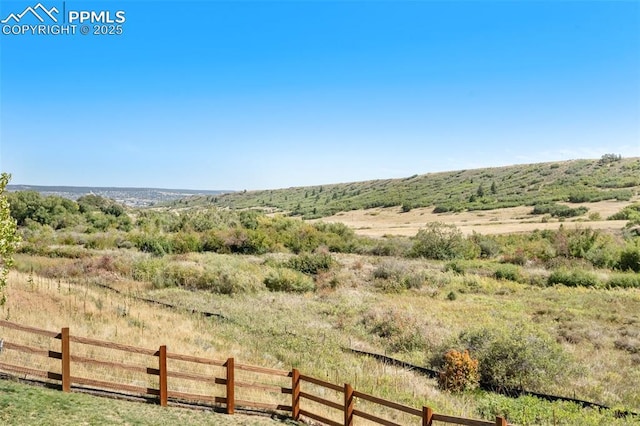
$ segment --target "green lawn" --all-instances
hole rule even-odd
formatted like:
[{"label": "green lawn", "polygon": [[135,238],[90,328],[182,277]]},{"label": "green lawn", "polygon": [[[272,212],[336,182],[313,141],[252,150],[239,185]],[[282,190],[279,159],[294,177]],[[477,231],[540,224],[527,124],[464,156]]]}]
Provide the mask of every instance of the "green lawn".
[{"label": "green lawn", "polygon": [[283,422],[266,417],[237,414],[231,416],[213,412],[174,407],[167,408],[156,405],[112,399],[77,393],[66,394],[59,391],[20,383],[8,380],[0,380],[0,424],[7,425],[164,425],[215,425],[220,426],[298,424],[292,421]]}]

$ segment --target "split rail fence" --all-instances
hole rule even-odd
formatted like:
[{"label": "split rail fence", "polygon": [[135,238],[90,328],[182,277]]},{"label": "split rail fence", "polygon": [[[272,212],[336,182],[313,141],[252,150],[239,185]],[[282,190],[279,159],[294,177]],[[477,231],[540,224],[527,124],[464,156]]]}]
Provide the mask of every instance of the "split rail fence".
[{"label": "split rail fence", "polygon": [[[508,426],[504,418],[496,417],[495,421],[476,420],[435,413],[430,407],[414,408],[358,391],[348,384],[339,385],[302,374],[296,369],[286,371],[236,363],[234,359],[216,360],[169,352],[165,344],[154,350],[71,335],[68,327],[59,332],[45,330],[0,320],[0,330],[12,331],[11,336],[35,335],[39,347],[10,341],[3,338],[6,334],[0,334],[0,371],[59,382],[63,392],[70,392],[72,387],[124,393],[156,399],[162,407],[170,403],[186,402],[210,405],[232,415],[236,408],[267,410],[286,413],[296,420],[310,419],[331,426],[349,426],[364,424],[378,424],[388,426],[400,426],[412,423],[423,426],[432,425],[436,422],[473,426]],[[72,374],[72,362],[75,369],[88,375],[98,374],[97,370],[110,371],[119,370],[118,383]],[[203,393],[183,392],[173,383],[198,382],[217,390]],[[110,351],[120,351],[128,360],[132,357],[147,359],[146,365],[117,362],[104,355]],[[56,339],[61,341],[59,351],[49,349],[45,340]],[[140,380],[126,380],[126,374],[146,376],[146,385],[140,385]],[[33,358],[49,358],[48,368]],[[247,389],[253,392],[246,393],[253,401],[237,393]],[[217,373],[206,371],[199,367],[216,369]],[[86,347],[84,351],[80,350],[81,345]],[[191,369],[187,365],[198,366]],[[12,351],[16,355],[8,356]],[[244,373],[246,377],[237,377]]]}]

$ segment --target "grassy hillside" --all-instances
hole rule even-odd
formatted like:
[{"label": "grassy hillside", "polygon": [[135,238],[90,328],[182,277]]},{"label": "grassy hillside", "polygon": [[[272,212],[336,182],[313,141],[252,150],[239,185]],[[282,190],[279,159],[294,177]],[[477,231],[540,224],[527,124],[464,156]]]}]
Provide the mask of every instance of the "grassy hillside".
[{"label": "grassy hillside", "polygon": [[523,205],[531,205],[556,201],[585,202],[611,199],[628,200],[640,190],[640,158],[619,159],[605,156],[599,160],[579,160],[435,173],[416,175],[402,179],[391,179],[317,186],[233,193],[217,196],[192,197],[174,202],[175,206],[210,205],[235,208],[262,208],[288,212],[308,218],[331,216],[336,212],[378,207],[404,206],[407,210],[416,207],[435,207],[436,211],[484,210]]}]

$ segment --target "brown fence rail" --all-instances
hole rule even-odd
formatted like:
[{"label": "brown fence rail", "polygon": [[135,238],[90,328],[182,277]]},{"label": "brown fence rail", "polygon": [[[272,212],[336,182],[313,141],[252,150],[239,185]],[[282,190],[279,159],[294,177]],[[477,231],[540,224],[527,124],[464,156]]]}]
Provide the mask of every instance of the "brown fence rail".
[{"label": "brown fence rail", "polygon": [[[30,334],[61,340],[60,352],[8,341],[0,338],[0,371],[61,382],[62,392],[70,392],[72,384],[87,386],[101,390],[131,393],[137,395],[156,397],[162,406],[168,405],[169,399],[216,405],[225,409],[226,414],[233,414],[236,407],[271,410],[289,413],[294,420],[310,419],[331,426],[354,426],[357,417],[384,426],[401,426],[396,422],[356,408],[358,400],[413,417],[418,425],[427,426],[437,422],[470,426],[507,426],[506,419],[497,416],[495,421],[474,420],[434,413],[430,407],[414,408],[354,390],[350,384],[338,385],[302,374],[295,368],[292,372],[236,363],[233,357],[226,360],[215,360],[168,352],[164,344],[155,350],[70,335],[69,328],[64,328],[58,333],[0,320],[0,327]],[[157,378],[157,386],[141,386],[131,383],[119,383],[71,375],[71,363],[87,366],[105,367]],[[96,347],[107,350],[122,351],[147,357],[153,366],[121,363],[93,357],[72,354],[72,343]],[[3,362],[2,351],[12,351],[60,361],[60,371],[47,371],[28,365],[19,365]],[[170,379],[194,381],[215,385],[224,390],[222,395],[204,395],[170,389]],[[274,402],[258,402],[236,398],[236,389],[253,389],[269,395],[290,395],[291,405]],[[225,373],[223,377],[209,376],[192,372],[169,370],[167,360],[217,367]],[[235,379],[236,371],[289,379],[290,387]],[[323,388],[339,395],[339,403],[313,393],[311,388]],[[327,409],[320,414],[305,406],[302,401],[310,401]],[[338,421],[325,417],[325,412],[332,412],[344,420]]]}]

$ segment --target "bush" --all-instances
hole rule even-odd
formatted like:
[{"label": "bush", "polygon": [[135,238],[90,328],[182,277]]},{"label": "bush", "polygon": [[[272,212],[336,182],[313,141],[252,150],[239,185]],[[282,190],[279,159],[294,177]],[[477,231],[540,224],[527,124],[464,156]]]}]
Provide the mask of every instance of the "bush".
[{"label": "bush", "polygon": [[[461,333],[457,340],[442,347],[465,349],[469,350],[470,355],[478,359],[480,383],[483,387],[490,389],[507,389],[522,388],[530,390],[539,390],[546,383],[553,383],[562,377],[567,367],[569,360],[558,343],[549,336],[527,326],[521,324],[514,327],[504,328],[483,328]],[[442,367],[442,354],[450,349],[439,350],[432,359],[432,363],[438,367]]]},{"label": "bush", "polygon": [[363,322],[366,328],[372,333],[383,339],[391,351],[398,352],[426,349],[427,343],[424,336],[424,333],[414,317],[402,311],[392,309],[384,312],[372,312],[365,316]]},{"label": "bush", "polygon": [[172,240],[164,234],[149,234],[145,233],[133,236],[132,238],[135,245],[140,251],[158,256],[162,256],[173,252]]},{"label": "bush", "polygon": [[444,265],[443,272],[448,272],[450,271],[456,274],[463,275],[466,273],[465,268],[460,262],[452,261]]},{"label": "bush", "polygon": [[150,282],[156,282],[156,276],[161,273],[162,269],[165,267],[166,263],[163,259],[146,257],[134,261],[132,267],[132,278],[137,281]]},{"label": "bush", "polygon": [[369,248],[359,251],[362,253],[370,254],[376,256],[395,256],[402,257],[407,256],[411,249],[411,242],[408,238],[392,237],[381,240],[372,241],[373,245]]},{"label": "bush", "polygon": [[619,270],[627,271],[640,272],[640,247],[637,245],[630,245],[620,253],[620,259],[617,266]]},{"label": "bush", "polygon": [[588,208],[584,207],[571,208],[567,206],[553,203],[547,204],[541,204],[535,205],[533,209],[532,214],[537,215],[544,214],[548,214],[554,217],[565,218],[580,216],[584,214],[588,211]]},{"label": "bush", "polygon": [[409,289],[421,289],[424,284],[426,280],[426,275],[423,273],[411,273],[413,274],[408,274],[403,277],[401,282],[404,288]]},{"label": "bush", "polygon": [[570,270],[560,269],[552,272],[547,281],[548,285],[560,284],[571,287],[595,287],[600,285],[600,281],[596,275],[579,269]]},{"label": "bush", "polygon": [[272,291],[298,292],[299,293],[315,290],[315,285],[312,279],[303,273],[286,268],[279,268],[269,274],[264,278],[264,283],[267,288]]},{"label": "bush", "polygon": [[407,271],[406,265],[396,261],[389,260],[381,263],[372,273],[374,278],[381,279],[392,279],[399,280]]},{"label": "bush", "polygon": [[522,282],[523,279],[521,271],[519,267],[515,265],[510,264],[501,265],[497,267],[494,273],[494,277],[499,280],[506,280],[518,282]]},{"label": "bush", "polygon": [[607,218],[609,220],[628,220],[634,223],[640,224],[640,203],[634,203],[625,207],[620,211],[612,215]]},{"label": "bush", "polygon": [[485,258],[492,258],[498,255],[501,251],[501,247],[499,243],[492,237],[479,234],[474,231],[473,235],[469,238],[480,248],[480,257]]},{"label": "bush", "polygon": [[420,230],[414,239],[414,243],[411,254],[416,257],[424,257],[430,259],[441,260],[464,259],[470,259],[477,258],[480,253],[480,248],[471,241],[466,239],[458,228],[453,225],[437,222],[433,222],[428,224],[426,228]]},{"label": "bush", "polygon": [[438,382],[441,389],[453,392],[459,392],[476,389],[479,383],[478,360],[472,358],[467,349],[462,352],[452,349],[447,352],[444,356],[444,366],[438,377]]},{"label": "bush", "polygon": [[333,266],[334,262],[332,256],[328,253],[316,253],[312,254],[305,254],[292,257],[286,262],[285,266],[289,268],[306,274],[315,275],[322,271],[327,271]]},{"label": "bush", "polygon": [[173,235],[171,240],[171,244],[173,252],[177,254],[182,254],[192,252],[198,252],[202,251],[203,247],[198,234],[191,232],[180,232]]},{"label": "bush", "polygon": [[617,155],[615,154],[609,153],[603,155],[597,163],[601,165],[616,162],[618,162],[622,160],[622,156],[618,154]]},{"label": "bush", "polygon": [[426,275],[421,272],[411,272],[405,264],[399,261],[392,260],[388,260],[381,263],[372,273],[375,284],[378,288],[385,292],[398,292],[409,289],[418,289],[422,287],[426,280]]},{"label": "bush", "polygon": [[623,288],[640,288],[640,274],[634,273],[618,273],[610,276],[606,284],[607,288],[614,288],[618,287]]},{"label": "bush", "polygon": [[214,293],[227,294],[226,295],[258,291],[262,287],[258,276],[250,271],[238,269],[233,267],[222,268],[208,272],[211,279],[207,281],[207,285],[204,289],[208,290]]}]

